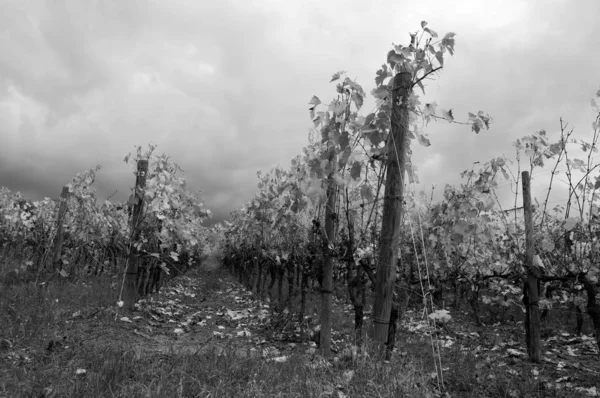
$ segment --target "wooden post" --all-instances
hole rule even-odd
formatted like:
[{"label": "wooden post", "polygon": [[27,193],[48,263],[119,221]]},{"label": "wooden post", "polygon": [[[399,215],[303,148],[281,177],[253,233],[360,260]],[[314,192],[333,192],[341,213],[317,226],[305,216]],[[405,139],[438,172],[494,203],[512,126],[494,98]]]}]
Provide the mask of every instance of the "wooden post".
[{"label": "wooden post", "polygon": [[60,198],[60,204],[57,218],[56,223],[56,231],[52,261],[54,269],[62,269],[62,262],[61,257],[64,238],[63,232],[64,220],[66,214],[67,208],[67,201],[69,194],[69,186],[64,186],[61,193]]},{"label": "wooden post", "polygon": [[321,326],[319,347],[323,356],[327,357],[331,355],[331,328],[332,322],[331,318],[332,308],[333,280],[333,254],[331,249],[335,244],[335,221],[336,217],[335,210],[337,187],[334,177],[335,169],[337,166],[337,157],[333,150],[329,160],[332,170],[328,177],[327,200],[325,215],[325,235],[323,241],[323,248],[325,257],[323,264],[321,289],[322,303],[320,322]]},{"label": "wooden post", "polygon": [[134,246],[140,234],[140,230],[139,225],[142,218],[144,193],[148,168],[148,160],[139,160],[137,166],[135,194],[133,196],[133,210],[131,223],[130,246],[124,284],[123,296],[124,308],[129,311],[133,310],[136,301],[138,297],[137,285],[138,267],[138,249]]},{"label": "wooden post", "polygon": [[522,171],[523,201],[525,225],[526,237],[526,258],[527,280],[525,284],[526,308],[526,340],[529,357],[532,362],[539,363],[541,360],[541,346],[540,325],[538,287],[538,273],[534,261],[533,226],[532,213],[532,209],[529,172]]},{"label": "wooden post", "polygon": [[404,191],[404,179],[407,153],[407,139],[409,128],[409,117],[408,100],[411,89],[411,80],[412,76],[410,72],[401,72],[394,77],[392,97],[391,133],[387,141],[387,166],[379,256],[378,258],[373,317],[374,327],[374,339],[378,346],[378,351],[385,356],[385,345],[387,341],[396,275],[396,265],[401,223],[403,197]]}]

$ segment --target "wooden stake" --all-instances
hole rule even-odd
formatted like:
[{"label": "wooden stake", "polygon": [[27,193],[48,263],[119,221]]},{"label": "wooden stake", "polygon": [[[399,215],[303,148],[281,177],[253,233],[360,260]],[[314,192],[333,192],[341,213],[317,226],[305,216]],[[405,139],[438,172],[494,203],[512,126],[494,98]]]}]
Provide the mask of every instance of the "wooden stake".
[{"label": "wooden stake", "polygon": [[388,332],[392,307],[394,286],[396,277],[396,262],[400,233],[403,197],[404,191],[404,179],[407,156],[407,137],[409,129],[409,117],[408,100],[411,89],[411,72],[402,72],[395,75],[392,97],[391,133],[387,141],[387,166],[380,245],[375,292],[375,299],[373,315],[374,329],[374,339],[377,343],[379,352],[383,357],[385,353],[385,344],[388,339]]},{"label": "wooden stake", "polygon": [[123,294],[124,308],[129,311],[133,310],[136,301],[138,297],[137,283],[138,269],[138,250],[134,245],[138,240],[140,233],[140,224],[142,217],[144,202],[144,191],[146,182],[148,167],[148,160],[140,160],[137,165],[137,169],[135,193],[133,196],[133,210],[131,224],[131,241],[126,271]]},{"label": "wooden stake", "polygon": [[527,279],[524,287],[526,303],[526,340],[529,357],[532,362],[539,363],[541,360],[541,342],[538,288],[538,274],[537,267],[534,262],[533,222],[529,171],[522,172],[523,202],[525,224],[526,238],[526,259]]},{"label": "wooden stake", "polygon": [[67,201],[69,194],[69,189],[67,186],[63,186],[60,198],[60,205],[58,214],[56,222],[56,231],[53,254],[52,261],[54,269],[57,270],[62,269],[62,261],[61,256],[62,252],[62,248],[64,240],[64,231],[63,233],[64,219],[66,214],[67,208]]}]

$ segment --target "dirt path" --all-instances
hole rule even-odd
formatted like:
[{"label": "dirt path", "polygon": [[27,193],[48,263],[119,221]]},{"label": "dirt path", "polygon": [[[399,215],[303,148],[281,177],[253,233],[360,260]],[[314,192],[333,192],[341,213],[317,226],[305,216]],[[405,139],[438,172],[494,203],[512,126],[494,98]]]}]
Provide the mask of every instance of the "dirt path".
[{"label": "dirt path", "polygon": [[265,334],[265,325],[272,319],[268,304],[257,301],[224,270],[199,269],[191,271],[170,281],[156,294],[139,302],[133,313],[118,313],[113,309],[93,314],[80,314],[73,319],[73,323],[81,333],[81,344],[98,346],[106,348],[116,346],[133,350],[138,357],[155,354],[196,354],[214,350],[220,353],[226,350],[240,356],[254,356],[277,357],[281,355],[281,349],[292,351],[300,347],[294,343],[268,344]]}]

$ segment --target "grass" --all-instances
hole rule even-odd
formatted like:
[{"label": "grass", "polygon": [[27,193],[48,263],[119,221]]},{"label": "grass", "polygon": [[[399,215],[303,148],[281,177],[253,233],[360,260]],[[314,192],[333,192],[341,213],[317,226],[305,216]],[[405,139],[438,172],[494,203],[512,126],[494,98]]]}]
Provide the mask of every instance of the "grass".
[{"label": "grass", "polygon": [[[418,335],[404,334],[398,336],[396,353],[390,362],[384,363],[367,358],[353,358],[339,354],[337,360],[325,361],[303,349],[282,353],[290,358],[285,362],[270,361],[260,357],[242,356],[239,349],[209,349],[197,354],[169,354],[141,351],[127,339],[114,313],[120,277],[105,276],[68,281],[57,279],[42,287],[29,283],[0,285],[0,397],[272,397],[428,397],[443,396],[436,392],[436,382],[432,374],[435,368],[430,342]],[[543,386],[529,374],[509,374],[483,351],[458,342],[453,348],[441,350],[445,385],[451,397],[541,397],[562,396],[558,393],[542,390]],[[234,279],[227,271],[212,264],[209,268],[191,270],[189,274],[198,278],[206,295],[217,301],[224,282]],[[332,317],[334,330],[351,336],[353,319],[337,307]],[[15,268],[14,262],[0,267],[0,277]],[[309,309],[320,308],[316,297],[310,297]],[[99,336],[103,336],[96,345],[92,342]]]},{"label": "grass", "polygon": [[[421,366],[405,357],[398,357],[386,365],[368,360],[334,362],[329,364],[316,356],[303,353],[291,354],[286,362],[268,361],[262,358],[241,357],[232,350],[210,350],[194,355],[167,355],[159,353],[143,354],[120,339],[114,315],[105,309],[115,307],[119,277],[94,277],[69,282],[57,279],[42,287],[33,283],[3,285],[0,291],[0,339],[11,345],[0,351],[0,397],[249,397],[310,397],[333,396],[423,397],[431,396],[429,377]],[[204,288],[210,294],[220,289],[223,278],[231,278],[224,269],[214,268],[202,274]],[[114,334],[109,345],[83,344],[101,329]],[[340,325],[349,321],[336,316],[336,324]],[[4,266],[1,275],[14,267]],[[93,318],[87,319],[90,314],[96,314]]]},{"label": "grass", "polygon": [[[416,397],[428,396],[425,379],[415,368],[406,362],[396,362],[383,366],[347,364],[329,367],[310,367],[306,358],[300,356],[292,357],[285,363],[267,362],[260,358],[244,359],[212,353],[206,355],[168,356],[137,358],[133,352],[124,349],[93,352],[73,352],[39,360],[37,366],[29,366],[19,372],[12,370],[13,383],[3,383],[0,391],[10,396],[38,396],[47,385],[63,397],[287,397],[315,397],[331,395],[338,390],[349,396]],[[75,374],[77,366],[85,366],[87,373],[81,376]],[[348,370],[353,370],[351,379]]]}]

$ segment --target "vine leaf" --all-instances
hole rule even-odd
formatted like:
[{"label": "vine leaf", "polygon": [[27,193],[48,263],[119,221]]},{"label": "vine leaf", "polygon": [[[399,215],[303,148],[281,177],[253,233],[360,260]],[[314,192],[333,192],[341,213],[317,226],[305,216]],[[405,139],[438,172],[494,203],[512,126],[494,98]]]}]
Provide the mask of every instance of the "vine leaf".
[{"label": "vine leaf", "polygon": [[431,35],[431,37],[435,38],[439,37],[438,36],[437,32],[434,31],[428,28],[424,28],[423,30]]},{"label": "vine leaf", "polygon": [[333,112],[336,116],[343,114],[346,108],[346,104],[338,100],[335,100],[330,103],[329,107],[329,111]]},{"label": "vine leaf", "polygon": [[430,140],[426,137],[423,135],[419,133],[416,133],[419,144],[424,147],[429,147],[431,144]]},{"label": "vine leaf", "polygon": [[372,90],[371,94],[376,98],[379,99],[383,100],[389,96],[389,92],[387,88],[388,87],[381,86]]},{"label": "vine leaf", "polygon": [[456,34],[452,32],[448,32],[445,36],[442,40],[442,41],[441,45],[446,48],[447,48],[451,55],[454,55],[454,49],[455,41],[454,37]]},{"label": "vine leaf", "polygon": [[453,112],[452,114],[452,109],[448,110],[442,110],[442,118],[443,118],[449,122],[450,122],[454,121]]},{"label": "vine leaf", "polygon": [[309,108],[311,110],[315,108],[317,105],[321,104],[321,102],[318,97],[314,96],[313,96],[309,102],[309,105],[313,105]]},{"label": "vine leaf", "polygon": [[331,78],[330,83],[339,79],[342,75],[346,73],[346,71],[339,71],[335,73],[334,73]]},{"label": "vine leaf", "polygon": [[580,219],[573,217],[571,217],[565,220],[565,229],[568,231],[572,230],[577,224],[579,220]]},{"label": "vine leaf", "polygon": [[373,194],[370,186],[365,184],[365,185],[362,186],[360,190],[361,196],[366,202],[372,202],[373,200]]},{"label": "vine leaf", "polygon": [[424,86],[421,80],[419,80],[418,79],[417,84],[421,89],[424,95],[425,93]]},{"label": "vine leaf", "polygon": [[167,266],[166,267],[166,263],[162,262],[159,265],[162,270],[168,275],[170,275],[170,272]]},{"label": "vine leaf", "polygon": [[386,65],[382,65],[382,69],[378,70],[376,74],[375,82],[377,86],[381,86],[385,80],[385,79],[389,77],[389,75],[388,70]]},{"label": "vine leaf", "polygon": [[357,92],[353,92],[351,97],[355,104],[358,110],[359,109],[363,106],[364,100],[363,95]]},{"label": "vine leaf", "polygon": [[361,164],[359,161],[355,161],[352,166],[350,172],[351,176],[354,180],[358,180],[360,177],[362,165]]},{"label": "vine leaf", "polygon": [[441,51],[436,51],[435,54],[437,60],[442,67],[444,64],[443,55]]}]

